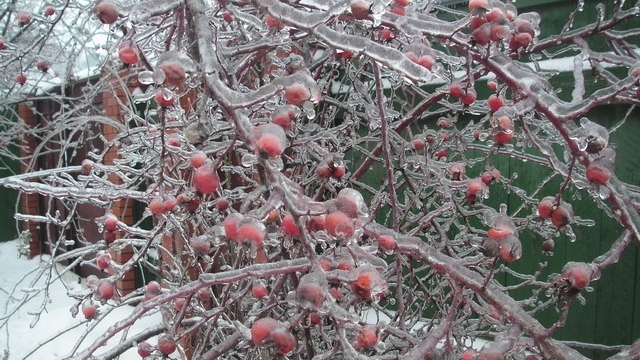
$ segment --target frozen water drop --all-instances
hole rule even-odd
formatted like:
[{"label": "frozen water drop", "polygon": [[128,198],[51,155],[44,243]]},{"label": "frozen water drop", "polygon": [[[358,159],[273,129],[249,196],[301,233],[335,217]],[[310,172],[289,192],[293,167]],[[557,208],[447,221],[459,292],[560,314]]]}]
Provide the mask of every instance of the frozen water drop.
[{"label": "frozen water drop", "polygon": [[246,167],[250,167],[256,164],[258,160],[257,156],[253,154],[246,154],[242,156],[241,161],[242,166]]},{"label": "frozen water drop", "polygon": [[153,72],[149,71],[143,71],[139,73],[138,78],[139,82],[145,85],[153,84],[155,82],[153,74]]}]

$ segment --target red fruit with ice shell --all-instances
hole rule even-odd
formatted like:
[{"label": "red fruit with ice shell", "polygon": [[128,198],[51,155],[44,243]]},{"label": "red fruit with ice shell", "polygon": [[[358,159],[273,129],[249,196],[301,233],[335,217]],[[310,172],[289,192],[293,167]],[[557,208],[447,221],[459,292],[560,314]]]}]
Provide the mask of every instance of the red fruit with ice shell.
[{"label": "red fruit with ice shell", "polygon": [[562,271],[561,278],[567,280],[572,287],[576,289],[582,289],[586,288],[589,284],[595,272],[593,267],[589,264],[581,262],[568,262],[564,267]]},{"label": "red fruit with ice shell", "polygon": [[298,106],[302,105],[303,103],[311,98],[311,92],[305,84],[301,83],[294,83],[286,88],[284,95],[285,99],[288,103],[293,105]]},{"label": "red fruit with ice shell", "polygon": [[101,270],[105,270],[106,269],[110,266],[111,260],[111,255],[102,251],[101,251],[97,253],[96,262],[97,267]]},{"label": "red fruit with ice shell", "polygon": [[253,129],[253,136],[255,143],[257,152],[263,156],[270,159],[275,159],[283,153],[286,147],[286,134],[283,128],[275,124],[265,124],[257,126]]},{"label": "red fruit with ice shell", "polygon": [[124,40],[121,45],[118,54],[119,59],[126,65],[132,65],[137,64],[140,58],[138,48],[132,41]]},{"label": "red fruit with ice shell", "polygon": [[158,341],[158,346],[157,344],[158,349],[161,353],[165,355],[169,355],[176,351],[177,347],[177,346],[176,342],[172,339],[165,335],[163,335]]},{"label": "red fruit with ice shell", "polygon": [[82,312],[85,317],[85,318],[90,319],[94,318],[97,312],[97,309],[94,303],[90,300],[87,300],[83,302],[82,307]]},{"label": "red fruit with ice shell", "polygon": [[360,20],[366,19],[369,15],[370,11],[370,6],[371,6],[367,1],[363,0],[352,0],[350,4],[351,13],[352,13],[355,19]]},{"label": "red fruit with ice shell", "polygon": [[137,352],[139,356],[143,358],[151,356],[152,351],[153,349],[151,345],[146,342],[142,342],[138,344],[137,348]]},{"label": "red fruit with ice shell", "polygon": [[98,15],[98,19],[104,24],[112,24],[116,22],[118,18],[118,10],[116,6],[110,1],[105,0],[100,2],[96,5],[95,9]]},{"label": "red fruit with ice shell", "polygon": [[387,293],[388,285],[375,268],[370,265],[362,265],[352,271],[355,280],[351,284],[351,289],[356,295],[364,300],[377,302]]},{"label": "red fruit with ice shell", "polygon": [[360,328],[357,339],[357,343],[360,348],[365,349],[370,349],[374,347],[378,342],[378,337],[375,328],[371,325],[365,325]]},{"label": "red fruit with ice shell", "polygon": [[193,184],[197,191],[203,194],[211,194],[217,189],[220,184],[220,179],[216,171],[216,170],[212,164],[206,164],[197,168],[194,174],[193,180]]},{"label": "red fruit with ice shell", "polygon": [[158,69],[164,73],[165,77],[163,84],[164,85],[171,88],[175,88],[181,85],[185,81],[186,77],[186,73],[184,68],[182,64],[176,61],[165,61],[158,65]]}]

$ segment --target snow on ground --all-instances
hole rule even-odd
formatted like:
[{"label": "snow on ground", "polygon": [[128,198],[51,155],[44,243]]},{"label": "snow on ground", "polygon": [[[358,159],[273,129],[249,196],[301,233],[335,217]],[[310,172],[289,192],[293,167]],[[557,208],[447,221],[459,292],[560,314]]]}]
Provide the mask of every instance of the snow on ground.
[{"label": "snow on ground", "polygon": [[[35,359],[51,360],[64,359],[82,334],[86,332],[91,322],[86,320],[80,312],[74,319],[69,311],[76,302],[67,296],[68,289],[82,290],[84,286],[75,274],[66,274],[62,280],[54,281],[49,290],[50,300],[40,318],[33,328],[29,327],[35,318],[30,313],[42,306],[44,297],[42,293],[17,310],[6,325],[4,317],[19,304],[18,300],[28,293],[18,290],[9,298],[16,283],[20,282],[20,287],[27,290],[42,287],[44,281],[40,280],[34,287],[29,286],[34,275],[24,277],[27,272],[38,267],[41,261],[47,261],[49,257],[36,258],[29,260],[23,257],[18,259],[17,241],[0,243],[0,360]],[[82,349],[100,335],[105,333],[106,329],[115,322],[128,317],[135,307],[123,306],[115,309],[89,335],[83,343]],[[131,336],[146,328],[161,323],[160,315],[156,314],[142,318],[128,331]],[[141,360],[135,349],[131,349],[120,357],[121,360]],[[75,328],[48,342],[52,336],[70,327]],[[120,341],[120,336],[116,336],[107,344],[114,344]],[[8,359],[4,356],[8,350]]]}]

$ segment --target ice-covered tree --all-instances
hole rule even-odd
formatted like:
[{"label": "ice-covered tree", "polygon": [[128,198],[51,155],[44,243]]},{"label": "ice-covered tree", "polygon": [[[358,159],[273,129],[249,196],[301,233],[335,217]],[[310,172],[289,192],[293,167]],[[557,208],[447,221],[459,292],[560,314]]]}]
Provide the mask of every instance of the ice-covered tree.
[{"label": "ice-covered tree", "polygon": [[[519,13],[515,1],[473,0],[463,7],[447,7],[439,1],[382,1],[172,0],[132,2],[53,1],[49,4],[17,0],[0,8],[0,63],[6,75],[0,79],[3,144],[19,146],[20,156],[4,150],[3,156],[19,159],[25,173],[3,179],[4,186],[43,197],[41,214],[19,213],[16,219],[45,226],[51,262],[39,272],[93,265],[106,271],[104,278],[88,277],[86,289],[68,293],[78,303],[69,316],[82,312],[91,328],[115,307],[134,306],[131,316],[120,320],[94,341],[79,341],[68,353],[70,359],[114,358],[132,348],[149,358],[230,359],[398,359],[583,359],[584,355],[552,335],[569,320],[568,311],[627,247],[640,242],[639,189],[617,179],[609,135],[629,120],[627,116],[608,129],[586,115],[600,104],[640,105],[639,29],[624,24],[638,19],[640,5],[618,0],[596,5],[580,2],[558,34],[539,36],[546,25],[536,12]],[[599,256],[549,270],[543,262],[524,273],[510,266],[536,253],[551,256],[555,241],[575,240],[574,228],[591,225],[571,203],[581,194],[620,224],[621,232]],[[532,188],[522,187],[503,165],[508,158],[550,175]],[[114,284],[128,273],[144,268],[157,279],[130,293],[120,293]],[[158,312],[164,320],[143,332],[131,333],[128,328],[146,314]],[[570,70],[573,84],[561,90],[554,82],[560,71],[540,67],[551,62]],[[144,205],[144,213],[130,220],[113,209],[121,202]],[[45,120],[33,127],[15,115],[25,106]],[[597,15],[584,26],[573,26],[583,7],[597,7]],[[542,310],[557,308],[556,323],[545,327],[535,318]],[[640,356],[631,345],[611,354],[616,360]],[[505,272],[517,280],[508,286],[495,278]],[[100,237],[87,236],[87,221],[100,230]],[[95,101],[117,91],[114,105]],[[55,111],[44,114],[37,102],[49,102]],[[468,348],[477,339],[489,341],[480,350]],[[134,254],[122,263],[116,255],[127,249]],[[102,213],[87,220],[87,204]],[[118,118],[105,111],[106,105],[118,107]],[[509,206],[494,200],[509,193]],[[512,293],[525,289],[528,295],[516,299]],[[112,338],[122,339],[116,345],[103,347]]]}]

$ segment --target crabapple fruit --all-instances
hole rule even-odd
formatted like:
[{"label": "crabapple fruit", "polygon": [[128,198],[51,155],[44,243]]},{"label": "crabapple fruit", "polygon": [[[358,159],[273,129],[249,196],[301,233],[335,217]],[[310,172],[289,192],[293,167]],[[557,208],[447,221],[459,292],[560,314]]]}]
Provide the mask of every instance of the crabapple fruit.
[{"label": "crabapple fruit", "polygon": [[488,0],[471,0],[468,5],[470,11],[477,10],[475,9],[482,8],[486,9],[489,7],[489,3]]},{"label": "crabapple fruit", "polygon": [[253,129],[253,135],[258,152],[268,158],[275,159],[283,153],[286,147],[286,134],[283,128],[275,124],[270,123],[257,126]]},{"label": "crabapple fruit", "polygon": [[268,13],[265,17],[265,22],[268,27],[277,28],[281,27],[280,26],[280,22],[274,18],[269,14]]},{"label": "crabapple fruit", "polygon": [[196,169],[204,165],[205,165],[205,163],[208,158],[206,154],[202,151],[197,151],[191,156],[190,160],[190,164]]},{"label": "crabapple fruit", "polygon": [[186,302],[186,299],[182,297],[181,297],[174,299],[174,305],[177,312],[179,312],[183,309]]},{"label": "crabapple fruit", "polygon": [[119,49],[118,56],[123,63],[127,65],[134,65],[140,60],[138,47],[131,41],[127,40],[121,44]]},{"label": "crabapple fruit", "polygon": [[292,236],[299,236],[300,234],[299,230],[292,215],[288,213],[283,217],[282,222],[282,228],[285,234]]},{"label": "crabapple fruit", "polygon": [[370,265],[363,265],[353,270],[356,280],[351,283],[351,290],[359,297],[368,301],[377,301],[385,295],[388,285],[375,268]]},{"label": "crabapple fruit", "polygon": [[91,300],[87,300],[83,302],[82,307],[82,312],[85,317],[85,318],[90,319],[96,316],[97,310],[95,305]]},{"label": "crabapple fruit", "polygon": [[467,182],[467,189],[465,197],[465,200],[469,202],[475,202],[479,196],[481,200],[484,195],[487,191],[487,187],[485,183],[479,178],[471,179]]},{"label": "crabapple fruit", "polygon": [[393,237],[389,235],[381,235],[378,239],[378,246],[385,251],[394,251],[397,246],[397,242],[394,237]]},{"label": "crabapple fruit", "polygon": [[319,310],[323,305],[325,298],[325,294],[327,291],[326,278],[324,277],[324,273],[318,272],[305,274],[300,280],[300,282],[296,289],[296,299],[302,308],[314,311]]},{"label": "crabapple fruit", "polygon": [[273,331],[278,327],[280,323],[276,320],[272,318],[267,317],[256,320],[252,325],[251,328],[251,338],[253,343],[257,346],[262,344],[266,340],[270,339]]},{"label": "crabapple fruit", "polygon": [[322,319],[318,313],[314,312],[312,312],[311,314],[310,312],[308,319],[309,319],[309,323],[315,325],[320,324],[322,321]]},{"label": "crabapple fruit", "polygon": [[86,175],[90,174],[95,164],[94,163],[94,162],[88,159],[84,159],[81,164],[83,174]]},{"label": "crabapple fruit", "polygon": [[537,207],[538,216],[543,219],[550,219],[552,215],[554,208],[555,210],[556,198],[553,196],[548,196],[543,198],[540,202]]},{"label": "crabapple fruit", "polygon": [[509,236],[500,243],[500,248],[499,253],[501,258],[506,262],[512,262],[517,260],[521,258],[522,254],[522,245],[519,239],[514,236]]},{"label": "crabapple fruit", "polygon": [[157,296],[161,294],[162,291],[159,283],[155,281],[151,281],[145,286],[144,291],[144,299],[146,300],[150,300]]},{"label": "crabapple fruit", "polygon": [[158,89],[154,97],[154,99],[158,105],[165,108],[173,105],[175,101],[175,97],[167,91],[163,89]]},{"label": "crabapple fruit", "polygon": [[236,240],[238,235],[238,229],[239,223],[242,219],[242,214],[234,213],[227,216],[224,221],[223,224],[225,232],[225,236],[229,239]]},{"label": "crabapple fruit", "polygon": [[98,15],[98,19],[104,24],[112,24],[116,22],[118,18],[118,10],[116,6],[112,2],[107,0],[103,0],[96,5],[95,9]]},{"label": "crabapple fruit", "polygon": [[159,196],[156,196],[150,201],[148,206],[150,211],[154,215],[161,215],[165,213],[165,204],[163,198]]},{"label": "crabapple fruit", "polygon": [[325,229],[330,235],[344,239],[350,238],[354,233],[354,227],[351,218],[344,213],[339,211],[335,211],[325,216]]},{"label": "crabapple fruit", "polygon": [[605,184],[609,179],[611,175],[611,171],[604,166],[600,165],[594,161],[589,164],[586,169],[586,178],[591,182],[601,184]]},{"label": "crabapple fruit", "polygon": [[265,237],[265,226],[260,222],[254,219],[248,218],[250,219],[244,219],[238,224],[237,231],[237,235],[234,240],[239,243],[250,243],[251,245],[260,248]]},{"label": "crabapple fruit", "polygon": [[28,25],[31,21],[31,15],[25,12],[21,12],[17,14],[16,19],[16,21],[20,27]]},{"label": "crabapple fruit", "polygon": [[296,344],[296,340],[294,336],[284,326],[280,326],[271,333],[271,337],[273,342],[278,349],[278,354],[285,355],[291,353],[294,349]]},{"label": "crabapple fruit", "polygon": [[360,20],[366,19],[369,15],[370,11],[370,5],[367,1],[363,0],[352,0],[350,4],[351,13],[352,13],[355,19]]},{"label": "crabapple fruit", "polygon": [[575,262],[571,261],[566,264],[563,268],[562,272],[561,277],[569,282],[573,288],[578,289],[583,289],[589,285],[590,281],[594,274],[594,270],[591,265],[583,262]]},{"label": "crabapple fruit", "polygon": [[103,235],[104,239],[107,244],[111,244],[111,243],[115,242],[116,238],[116,233],[113,231],[105,231]]},{"label": "crabapple fruit", "polygon": [[466,350],[462,353],[460,360],[473,360],[477,353],[474,349],[471,348]]},{"label": "crabapple fruit", "polygon": [[481,181],[487,185],[489,185],[494,181],[498,180],[500,177],[500,171],[496,169],[491,169],[493,170],[483,172],[481,175]]},{"label": "crabapple fruit", "polygon": [[149,343],[145,342],[142,342],[138,344],[137,348],[137,352],[139,356],[143,358],[151,356],[152,351],[152,347]]},{"label": "crabapple fruit", "polygon": [[568,225],[572,222],[574,217],[574,213],[571,205],[566,202],[561,202],[553,211],[551,215],[551,221],[556,227],[560,227]]},{"label": "crabapple fruit", "polygon": [[177,346],[176,342],[172,339],[165,335],[162,335],[158,341],[158,345],[157,346],[159,351],[165,355],[169,355],[176,351]]},{"label": "crabapple fruit", "polygon": [[470,105],[474,103],[476,99],[477,95],[477,93],[474,88],[469,88],[462,95],[461,93],[460,99],[461,103],[465,105]]},{"label": "crabapple fruit", "polygon": [[47,6],[46,8],[45,6],[44,13],[45,15],[51,17],[49,16],[53,16],[55,13],[55,8],[51,6]]},{"label": "crabapple fruit", "polygon": [[501,98],[494,94],[491,94],[487,101],[490,108],[492,112],[495,112],[501,108],[505,104],[504,99]]},{"label": "crabapple fruit", "polygon": [[217,189],[220,184],[220,179],[213,165],[209,164],[205,164],[205,165],[198,167],[194,173],[193,180],[193,184],[197,191],[203,194],[211,194]]},{"label": "crabapple fruit", "polygon": [[221,197],[217,199],[216,200],[215,205],[217,210],[220,211],[226,211],[229,207],[229,202],[225,197]]},{"label": "crabapple fruit", "polygon": [[96,258],[96,263],[97,267],[101,270],[103,270],[107,269],[110,265],[111,259],[111,255],[102,251],[99,251]]},{"label": "crabapple fruit", "polygon": [[105,300],[109,300],[110,299],[114,296],[115,292],[115,288],[113,283],[107,279],[100,279],[97,283],[95,292],[96,296]]},{"label": "crabapple fruit", "polygon": [[223,20],[228,23],[231,23],[233,21],[233,17],[230,12],[226,11],[228,12],[224,12],[223,16]]},{"label": "crabapple fruit", "polygon": [[186,73],[183,65],[176,61],[166,61],[158,66],[158,69],[162,71],[165,75],[165,79],[163,84],[171,88],[174,88],[179,86],[185,81],[186,77]]},{"label": "crabapple fruit", "polygon": [[267,288],[262,281],[255,281],[252,286],[251,292],[253,297],[257,299],[260,299],[268,295],[268,290]]},{"label": "crabapple fruit", "polygon": [[365,325],[360,328],[357,339],[357,343],[360,348],[367,349],[372,348],[378,343],[378,338],[375,329],[370,325]]},{"label": "crabapple fruit", "polygon": [[18,84],[23,85],[27,82],[27,77],[23,74],[22,73],[15,76],[15,80]]},{"label": "crabapple fruit", "polygon": [[300,106],[304,102],[311,98],[311,92],[305,84],[301,83],[294,83],[286,88],[284,95],[285,99],[288,103],[296,106]]},{"label": "crabapple fruit", "polygon": [[193,251],[196,256],[202,257],[208,255],[211,249],[211,243],[206,235],[201,235],[203,236],[194,237],[190,239],[190,244]]},{"label": "crabapple fruit", "polygon": [[107,231],[114,231],[117,229],[117,225],[118,221],[116,216],[112,214],[108,214],[104,221],[104,226]]},{"label": "crabapple fruit", "polygon": [[51,64],[49,61],[45,60],[41,60],[36,63],[36,68],[40,71],[44,73],[48,72],[49,68],[50,68]]}]

